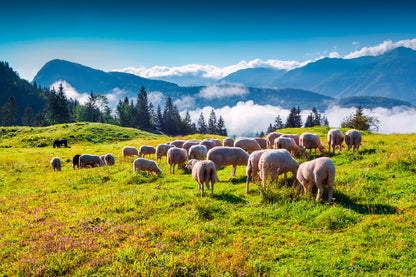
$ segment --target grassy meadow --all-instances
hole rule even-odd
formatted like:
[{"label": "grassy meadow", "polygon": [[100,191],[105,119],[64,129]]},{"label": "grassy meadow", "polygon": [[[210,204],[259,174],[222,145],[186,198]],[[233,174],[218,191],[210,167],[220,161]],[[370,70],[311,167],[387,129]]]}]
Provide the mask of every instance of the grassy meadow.
[{"label": "grassy meadow", "polygon": [[[145,173],[133,174],[131,162],[122,160],[121,149],[126,146],[154,145],[176,139],[132,129],[102,124],[74,123],[39,128],[23,127],[0,127],[0,276],[112,275],[127,276],[330,276],[416,276],[416,135],[383,135],[362,131],[363,141],[359,153],[344,152],[330,156],[337,169],[333,203],[326,205],[327,191],[323,195],[323,202],[314,202],[314,195],[299,194],[297,189],[273,186],[263,190],[251,183],[249,195],[245,193],[245,167],[238,167],[236,177],[231,177],[232,167],[224,167],[217,172],[220,180],[215,186],[213,198],[199,196],[198,186],[189,173],[181,169],[171,176],[165,157],[158,164],[163,173],[158,177],[149,176]],[[72,156],[83,153],[102,155],[111,152],[117,160],[115,166],[72,170]],[[283,129],[284,133],[300,133],[307,131],[318,133],[326,146],[327,128]],[[53,139],[66,136],[70,148],[52,148]],[[50,164],[51,157],[60,156],[62,163],[62,172],[54,172]],[[211,136],[195,135],[184,138],[203,138]],[[294,179],[289,172],[289,182]],[[278,181],[283,184],[283,175]]]}]

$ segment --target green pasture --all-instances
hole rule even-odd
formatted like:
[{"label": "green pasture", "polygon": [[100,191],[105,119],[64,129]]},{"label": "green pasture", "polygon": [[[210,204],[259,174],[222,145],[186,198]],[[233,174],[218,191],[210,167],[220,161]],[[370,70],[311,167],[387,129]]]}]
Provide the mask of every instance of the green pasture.
[{"label": "green pasture", "polygon": [[[106,124],[74,123],[37,128],[25,127],[0,127],[0,276],[116,275],[121,276],[357,276],[416,276],[416,135],[385,135],[363,132],[363,141],[359,153],[344,152],[329,155],[337,168],[333,204],[326,204],[327,190],[323,196],[323,201],[315,203],[313,195],[299,194],[297,188],[275,186],[264,189],[251,183],[249,195],[245,193],[245,167],[238,167],[236,177],[231,177],[232,167],[224,167],[217,172],[220,180],[215,186],[213,198],[199,196],[198,187],[190,173],[181,169],[171,176],[165,157],[158,164],[162,171],[160,177],[144,173],[134,174],[131,161],[122,161],[121,149],[125,146],[156,145],[176,138]],[[117,158],[115,166],[72,170],[72,156],[84,153],[100,155],[111,153]],[[300,133],[307,131],[318,133],[326,146],[327,128],[283,129],[284,133]],[[52,148],[53,139],[65,136],[69,142],[69,148]],[[62,172],[54,172],[49,161],[58,155],[63,163]],[[211,137],[208,135],[193,135],[183,139]],[[293,177],[289,172],[289,184]],[[281,175],[279,183],[284,183]]]}]

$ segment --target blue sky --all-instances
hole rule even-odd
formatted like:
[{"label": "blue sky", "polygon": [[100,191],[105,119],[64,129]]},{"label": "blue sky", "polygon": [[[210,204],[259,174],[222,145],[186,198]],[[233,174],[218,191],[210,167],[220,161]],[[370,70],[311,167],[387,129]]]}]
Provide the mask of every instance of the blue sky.
[{"label": "blue sky", "polygon": [[416,39],[416,17],[414,13],[416,6],[412,1],[320,1],[185,1],[127,1],[123,0],[113,1],[14,1],[0,2],[0,60],[7,61],[24,78],[31,80],[44,63],[55,58],[65,59],[103,70],[119,69],[129,67],[181,66],[193,64],[224,67],[236,64],[243,60],[268,59],[302,62],[337,52],[341,57],[365,47],[377,46],[387,40],[395,41]]}]

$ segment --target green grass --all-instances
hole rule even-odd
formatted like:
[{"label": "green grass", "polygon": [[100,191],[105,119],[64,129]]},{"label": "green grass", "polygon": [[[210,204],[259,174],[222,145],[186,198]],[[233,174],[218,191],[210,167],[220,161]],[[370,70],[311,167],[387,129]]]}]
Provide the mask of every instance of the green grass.
[{"label": "green grass", "polygon": [[[330,156],[337,169],[333,204],[327,205],[324,201],[316,203],[313,196],[299,194],[296,188],[270,187],[264,190],[254,185],[250,187],[251,194],[245,194],[245,167],[238,167],[236,177],[231,176],[231,166],[218,170],[220,182],[215,185],[213,198],[199,196],[198,187],[189,172],[179,169],[176,175],[170,175],[165,157],[158,163],[163,173],[158,177],[132,173],[132,162],[122,162],[121,149],[125,146],[155,145],[175,139],[131,129],[101,124],[80,123],[39,128],[18,127],[2,128],[0,156],[0,276],[25,275],[68,275],[177,276],[259,276],[264,275],[291,276],[411,276],[416,275],[414,264],[416,256],[415,230],[416,218],[416,135],[382,135],[364,132],[362,146],[358,154],[344,151]],[[112,153],[116,159],[115,166],[78,170],[72,170],[72,156],[81,153],[101,154]],[[327,128],[286,129],[281,132],[301,134],[304,130],[318,133],[325,143]],[[52,141],[59,136],[69,138],[70,148],[52,148]],[[54,172],[49,163],[53,156],[59,156],[63,163],[63,172]],[[43,137],[46,145],[29,143],[28,137]],[[203,138],[208,136],[194,135],[185,138]],[[289,173],[289,182],[293,180]]]}]

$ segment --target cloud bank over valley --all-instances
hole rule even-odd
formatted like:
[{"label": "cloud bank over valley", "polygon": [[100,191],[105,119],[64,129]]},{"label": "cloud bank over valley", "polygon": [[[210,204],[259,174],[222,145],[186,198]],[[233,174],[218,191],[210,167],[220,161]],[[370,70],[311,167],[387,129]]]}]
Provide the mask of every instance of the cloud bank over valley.
[{"label": "cloud bank over valley", "polygon": [[[119,69],[114,69],[114,71],[129,73],[137,75],[145,78],[156,79],[175,82],[179,85],[185,86],[194,85],[206,85],[213,84],[217,81],[239,70],[251,68],[270,68],[289,71],[306,65],[310,63],[327,57],[332,58],[340,58],[349,59],[358,58],[364,56],[377,56],[398,47],[407,47],[416,50],[416,38],[414,39],[402,40],[395,42],[388,40],[378,45],[369,47],[364,47],[359,50],[354,51],[346,55],[342,55],[336,51],[331,51],[314,59],[302,61],[287,61],[272,59],[265,60],[257,59],[248,61],[243,60],[236,64],[223,67],[219,67],[212,65],[205,65],[191,64],[180,66],[170,67],[157,65],[149,68],[143,67],[135,67],[131,66]],[[356,47],[360,43],[355,41],[351,43]]]}]

